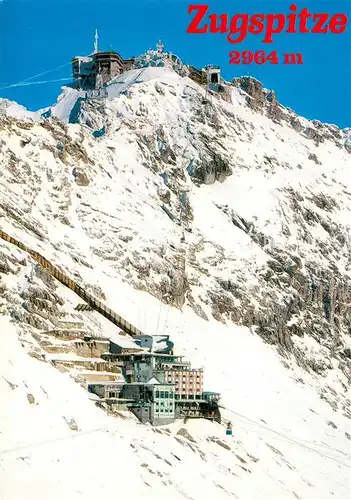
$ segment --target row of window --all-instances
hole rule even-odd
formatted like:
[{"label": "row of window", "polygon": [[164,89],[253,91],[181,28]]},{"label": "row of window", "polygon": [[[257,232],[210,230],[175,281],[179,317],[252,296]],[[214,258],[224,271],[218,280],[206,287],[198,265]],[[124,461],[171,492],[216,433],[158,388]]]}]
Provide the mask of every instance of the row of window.
[{"label": "row of window", "polygon": [[192,379],[185,379],[181,380],[177,379],[173,379],[169,377],[168,379],[168,383],[174,383],[179,384],[177,383],[182,382],[183,384],[187,383],[200,385],[202,383],[198,380],[196,381]]},{"label": "row of window", "polygon": [[156,390],[155,393],[155,398],[166,399],[172,399],[174,398],[174,394],[173,392],[161,391]]},{"label": "row of window", "polygon": [[[192,387],[196,388],[195,387],[199,388],[203,385],[199,383],[196,384],[191,382],[187,384],[183,382],[182,387],[185,388],[187,386]],[[174,383],[179,385],[178,381],[174,381],[176,382]],[[169,381],[169,383],[172,383],[172,381]]]},{"label": "row of window", "polygon": [[173,403],[168,403],[160,402],[160,404],[157,402],[156,401],[155,408],[155,413],[165,413],[172,414],[173,416],[174,411],[174,407]]},{"label": "row of window", "polygon": [[176,400],[183,399],[187,399],[191,400],[194,399],[198,400],[202,399],[202,394],[176,394],[175,397]]},{"label": "row of window", "polygon": [[168,407],[172,408],[173,407],[173,403],[172,402],[164,404],[166,403],[162,402],[156,402],[155,404],[157,408],[160,407]]},{"label": "row of window", "polygon": [[176,391],[176,394],[187,394],[191,393],[198,394],[202,393],[202,391],[200,387],[196,388],[194,387],[190,387],[188,388],[184,387],[182,388],[178,388],[180,389]]},{"label": "row of window", "polygon": [[171,407],[168,411],[168,409],[160,408],[161,409],[156,409],[156,413],[167,413],[173,415],[173,410]]},{"label": "row of window", "polygon": [[193,387],[194,389],[197,388],[201,388],[202,386],[202,384],[194,384],[190,383],[186,384],[185,383],[181,384],[175,384],[177,388],[178,387],[184,387],[182,388],[189,387]]},{"label": "row of window", "polygon": [[119,398],[120,396],[120,392],[110,392],[107,397],[112,398]]}]

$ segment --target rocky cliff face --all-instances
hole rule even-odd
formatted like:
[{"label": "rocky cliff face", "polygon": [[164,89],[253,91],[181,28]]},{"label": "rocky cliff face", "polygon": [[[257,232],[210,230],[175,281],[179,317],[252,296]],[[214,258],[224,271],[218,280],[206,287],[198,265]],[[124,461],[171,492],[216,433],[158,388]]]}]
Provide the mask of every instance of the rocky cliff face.
[{"label": "rocky cliff face", "polygon": [[[2,171],[1,224],[21,235],[43,251],[54,251],[56,261],[83,283],[87,271],[101,265],[107,275],[118,276],[137,289],[149,292],[165,303],[180,309],[190,308],[200,317],[249,327],[265,341],[276,346],[288,362],[295,359],[305,369],[324,378],[330,401],[349,415],[347,398],[333,395],[326,377],[331,373],[340,373],[343,396],[350,380],[351,278],[349,217],[351,206],[349,152],[345,145],[346,132],[334,126],[306,120],[278,103],[276,96],[253,78],[242,78],[227,86],[222,99],[212,95],[206,101],[202,89],[190,80],[165,72],[160,76],[151,74],[140,83],[131,82],[126,92],[125,83],[111,84],[110,96],[105,102],[76,96],[80,106],[66,112],[76,123],[64,123],[54,116],[47,119],[14,118],[5,108],[2,115],[0,132]],[[31,326],[39,329],[49,299],[30,286],[21,297],[24,301],[20,308],[35,314]],[[0,259],[1,273],[7,272],[10,262]],[[14,314],[18,321],[27,321],[23,312]]]},{"label": "rocky cliff face", "polygon": [[347,130],[342,131],[337,126],[329,124],[324,124],[317,120],[308,121],[298,116],[294,111],[279,104],[274,91],[271,91],[264,88],[261,82],[252,77],[233,78],[232,85],[240,89],[245,97],[248,106],[256,112],[264,113],[276,123],[284,122],[293,128],[296,132],[309,139],[313,140],[316,146],[325,141],[333,141],[336,146],[340,148],[344,147],[350,153],[347,140],[348,135]]}]

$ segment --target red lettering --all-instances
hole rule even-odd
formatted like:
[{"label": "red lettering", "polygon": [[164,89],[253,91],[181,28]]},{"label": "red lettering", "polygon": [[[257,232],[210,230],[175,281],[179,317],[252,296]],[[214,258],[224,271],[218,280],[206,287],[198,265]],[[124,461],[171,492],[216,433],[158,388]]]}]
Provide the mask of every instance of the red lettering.
[{"label": "red lettering", "polygon": [[[193,14],[193,18],[190,23],[187,29],[187,33],[196,34],[213,33],[211,34],[223,33],[227,33],[227,39],[230,43],[237,44],[244,41],[249,33],[253,35],[264,33],[263,43],[273,43],[274,35],[284,32],[294,34],[298,32],[303,33],[307,33],[311,32],[316,34],[327,33],[341,34],[346,30],[348,23],[348,17],[346,14],[338,13],[331,16],[325,13],[311,14],[308,8],[304,8],[298,14],[298,6],[295,4],[290,5],[290,12],[288,15],[282,14],[237,14],[229,18],[229,15],[225,13],[220,15],[214,14],[208,15],[208,22],[206,22],[209,9],[208,4],[191,4],[188,9],[188,14]],[[309,26],[309,19],[313,20]]]},{"label": "red lettering", "polygon": [[348,17],[344,14],[341,13],[333,15],[330,21],[330,32],[335,34],[339,34],[343,33],[346,29],[348,22]]},{"label": "red lettering", "polygon": [[198,11],[197,12],[187,29],[187,33],[195,34],[199,34],[206,33],[209,25],[205,24],[202,28],[199,28],[199,25],[204,18],[208,10],[208,5],[201,4],[203,5],[190,5],[188,9],[188,13],[190,14],[194,11]]},{"label": "red lettering", "polygon": [[[266,17],[267,21],[266,34],[264,39],[263,40],[264,43],[273,43],[273,39],[271,35],[280,33],[283,31],[285,24],[285,15],[281,14],[268,14]],[[275,26],[275,21],[278,21],[277,26]]]},{"label": "red lettering", "polygon": [[[230,43],[240,43],[246,38],[248,27],[249,14],[239,14],[232,17],[230,28],[230,32],[227,38]],[[238,32],[238,37],[233,39],[233,35],[237,34]],[[238,26],[238,21],[240,22]]]},{"label": "red lettering", "polygon": [[308,8],[304,8],[299,15],[300,23],[300,27],[299,29],[300,33],[309,33],[309,29],[307,27],[307,20],[313,15],[309,12]]},{"label": "red lettering", "polygon": [[250,51],[245,51],[243,52],[242,53],[242,60],[243,64],[251,64],[253,62],[254,58],[254,54]]},{"label": "red lettering", "polygon": [[278,64],[279,61],[278,56],[276,51],[272,51],[267,57],[267,61],[268,61],[272,64]]},{"label": "red lettering", "polygon": [[[287,16],[288,22],[289,20],[288,28],[286,32],[289,33],[296,33],[296,22],[297,18],[296,14],[291,14]],[[298,11],[297,10],[297,5],[294,4],[290,6],[290,10],[294,12]]]},{"label": "red lettering", "polygon": [[257,51],[254,56],[255,63],[261,65],[266,63],[266,55],[264,51],[262,50],[258,51]]},{"label": "red lettering", "polygon": [[240,59],[241,53],[237,51],[231,51],[229,55],[230,57],[230,64],[240,64]]},{"label": "red lettering", "polygon": [[[313,20],[317,22],[316,23],[314,27],[312,29],[312,33],[322,34],[323,33],[327,33],[329,28],[329,26],[327,23],[329,18],[329,14],[316,14],[313,16]],[[325,27],[323,27],[324,25],[325,23]]]},{"label": "red lettering", "polygon": [[261,34],[264,30],[264,23],[265,15],[263,14],[255,14],[251,16],[251,23],[249,27],[249,32],[252,34]]},{"label": "red lettering", "polygon": [[[226,33],[228,30],[228,16],[229,15],[225,14],[218,16],[214,14],[209,15],[210,23],[210,33],[215,33],[213,34],[220,33]],[[220,20],[220,25],[218,28],[217,24],[217,20],[219,16]]]},{"label": "red lettering", "polygon": [[[260,65],[270,62],[272,64],[279,64],[279,59],[276,51],[271,52],[268,56],[265,51],[261,50],[254,53],[248,50],[242,52],[236,51],[231,51],[229,55],[230,59],[230,64],[241,64],[249,65],[253,63]],[[291,54],[287,56],[292,56],[292,60],[287,62],[290,64],[295,64],[297,59],[296,56],[302,56],[299,54]],[[296,62],[299,64],[301,62]]]}]

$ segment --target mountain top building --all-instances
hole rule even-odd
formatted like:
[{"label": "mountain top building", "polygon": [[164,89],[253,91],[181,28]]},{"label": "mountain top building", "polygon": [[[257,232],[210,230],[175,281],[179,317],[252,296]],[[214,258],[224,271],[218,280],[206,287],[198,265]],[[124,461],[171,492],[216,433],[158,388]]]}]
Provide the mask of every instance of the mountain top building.
[{"label": "mountain top building", "polygon": [[100,51],[98,44],[98,34],[96,30],[95,35],[94,49],[93,53],[87,56],[77,56],[72,59],[72,66],[73,84],[77,89],[95,92],[102,91],[103,87],[110,82],[116,77],[131,69],[141,69],[149,67],[162,67],[171,69],[183,77],[187,76],[199,84],[205,86],[212,91],[217,92],[221,90],[223,80],[220,75],[220,68],[217,66],[209,65],[200,70],[192,66],[188,66],[177,55],[165,50],[164,44],[160,40],[156,46],[156,50],[150,49],[139,56],[127,59],[123,59],[120,54],[113,50],[105,51]]}]

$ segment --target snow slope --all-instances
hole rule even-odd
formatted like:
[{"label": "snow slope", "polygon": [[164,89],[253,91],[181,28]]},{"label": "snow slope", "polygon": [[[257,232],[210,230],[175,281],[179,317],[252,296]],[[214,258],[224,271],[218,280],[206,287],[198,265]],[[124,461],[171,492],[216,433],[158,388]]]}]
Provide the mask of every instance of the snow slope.
[{"label": "snow slope", "polygon": [[[216,328],[217,343],[213,347],[213,332],[208,324],[189,313],[186,323],[175,311],[169,318],[169,331],[194,362],[202,360],[206,368],[206,383],[210,388],[223,387],[223,404],[234,411],[224,411],[224,416],[231,419],[234,425],[234,438],[227,439],[223,427],[207,422],[190,421],[185,426],[181,421],[169,426],[171,435],[156,433],[149,427],[107,416],[88,399],[88,394],[66,375],[45,363],[29,357],[19,343],[14,326],[6,319],[1,319],[1,400],[1,436],[2,499],[20,499],[25,494],[60,499],[69,494],[71,498],[93,498],[100,492],[112,495],[116,487],[114,481],[106,481],[106,475],[114,477],[116,468],[133,499],[142,494],[158,499],[167,493],[170,498],[202,498],[207,495],[222,498],[278,499],[295,497],[294,492],[301,498],[348,498],[350,449],[344,434],[347,423],[318,398],[312,384],[298,384],[280,363],[274,352],[247,331],[239,328]],[[195,443],[179,442],[175,439],[178,428],[186,427]],[[66,423],[73,418],[79,431],[71,431]],[[208,438],[215,438],[230,446],[229,450]],[[28,393],[33,395],[35,403],[30,405],[27,398]],[[151,300],[147,305],[149,311],[157,312],[157,304],[151,309]],[[337,429],[328,426],[328,419],[332,420]],[[135,294],[141,304],[146,299]]]},{"label": "snow slope", "polygon": [[[107,92],[107,99],[114,99],[127,90],[133,85],[149,81],[158,78],[171,82],[179,79],[177,74],[170,70],[162,68],[150,68],[146,67],[141,69],[127,71],[111,80],[106,88]],[[70,123],[70,118],[72,110],[78,99],[85,96],[86,92],[80,92],[72,88],[67,87],[63,87],[62,92],[58,98],[57,103],[45,110],[50,109],[52,115],[64,123]],[[17,114],[11,113],[12,116],[24,116],[26,113],[34,119],[38,120],[40,115],[32,113],[31,115],[26,111],[21,113],[17,112]],[[8,109],[9,114],[14,108],[13,103]]]},{"label": "snow slope", "polygon": [[[108,87],[109,97],[103,106],[90,100],[81,108],[80,123],[66,125],[52,119],[25,124],[11,114],[3,117],[0,135],[3,174],[0,181],[0,227],[43,255],[106,301],[107,305],[147,333],[170,334],[178,352],[205,369],[205,389],[222,392],[223,418],[233,421],[234,438],[226,438],[223,426],[203,421],[179,422],[157,430],[138,424],[133,417],[111,416],[95,404],[73,378],[32,355],[42,351],[35,337],[62,320],[80,321],[96,333],[116,332],[115,327],[96,317],[91,318],[73,311],[79,299],[56,283],[50,285],[29,257],[4,242],[0,242],[0,337],[0,492],[4,500],[30,498],[96,498],[97,494],[115,495],[122,488],[132,498],[168,498],[315,499],[350,498],[350,471],[349,364],[344,355],[350,343],[346,307],[350,269],[348,237],[351,202],[348,152],[331,139],[317,145],[284,122],[277,123],[247,107],[240,92],[233,91],[231,103],[214,99],[204,106],[202,90],[192,81],[165,70],[152,68],[123,75]],[[325,319],[322,301],[308,299],[310,293],[302,277],[310,275],[316,265],[315,279],[331,289],[328,272],[332,269],[336,299],[334,321]],[[211,159],[211,147],[233,170],[222,182],[193,182],[186,170],[192,161],[198,170]],[[45,311],[34,310],[35,323],[29,321],[26,306],[33,289],[51,297]],[[175,224],[160,207],[164,202],[178,218],[180,190],[187,193],[188,203],[184,227]],[[61,99],[59,117],[65,123],[79,95],[71,89]],[[292,278],[277,269],[280,257],[300,259],[299,270]],[[265,317],[279,334],[274,341],[266,342]],[[274,322],[288,310],[289,299],[295,308],[286,317],[286,326]],[[92,137],[92,130],[105,125],[107,134],[97,140]],[[290,332],[287,323],[305,329],[302,336]],[[224,282],[237,285],[233,293],[222,288]],[[176,433],[186,427],[191,440]],[[181,243],[183,229],[189,226],[193,232],[185,232],[185,243]],[[159,174],[169,172],[167,187]]]}]

